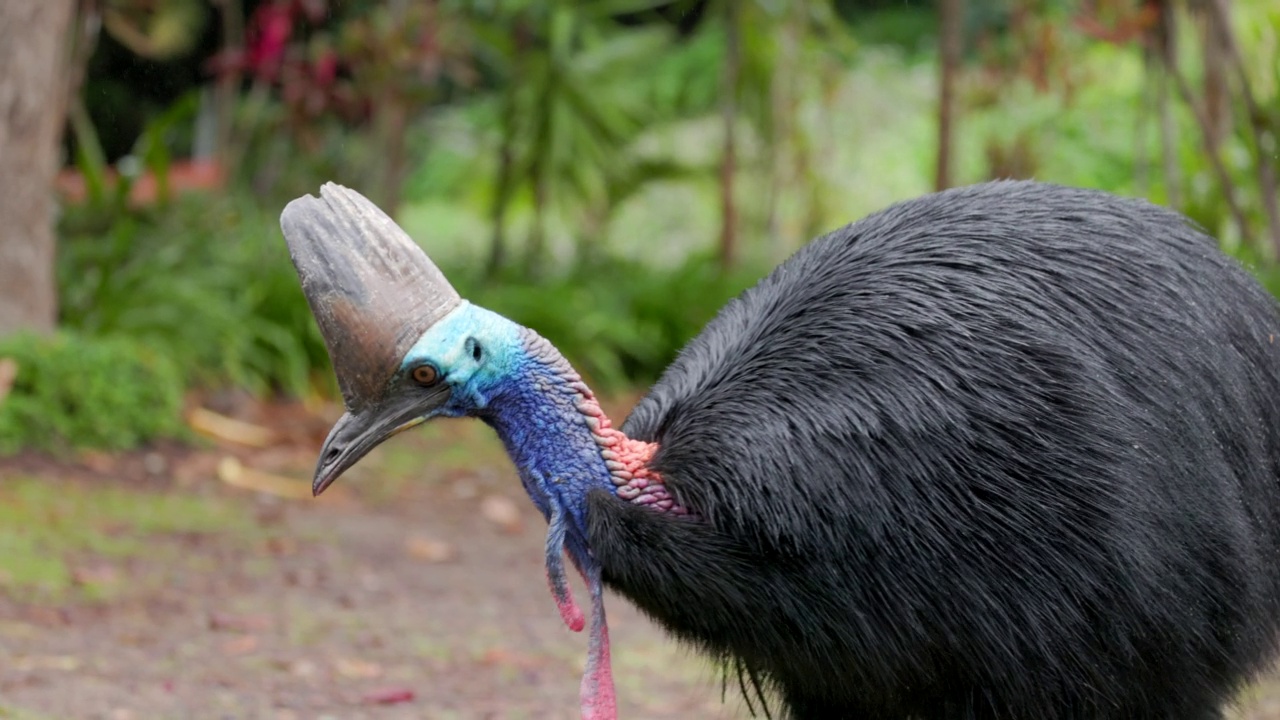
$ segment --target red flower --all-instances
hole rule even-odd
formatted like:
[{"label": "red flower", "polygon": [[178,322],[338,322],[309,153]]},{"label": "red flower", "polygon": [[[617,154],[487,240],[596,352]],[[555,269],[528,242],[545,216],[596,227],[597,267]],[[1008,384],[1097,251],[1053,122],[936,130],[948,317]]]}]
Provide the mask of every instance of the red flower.
[{"label": "red flower", "polygon": [[331,49],[326,49],[321,54],[314,62],[314,77],[317,83],[322,86],[327,86],[333,83],[336,76],[338,61],[337,54]]},{"label": "red flower", "polygon": [[292,34],[294,21],[291,3],[272,3],[259,7],[255,12],[251,24],[254,29],[249,44],[247,56],[247,65],[254,72],[266,78],[275,78],[289,40]]}]

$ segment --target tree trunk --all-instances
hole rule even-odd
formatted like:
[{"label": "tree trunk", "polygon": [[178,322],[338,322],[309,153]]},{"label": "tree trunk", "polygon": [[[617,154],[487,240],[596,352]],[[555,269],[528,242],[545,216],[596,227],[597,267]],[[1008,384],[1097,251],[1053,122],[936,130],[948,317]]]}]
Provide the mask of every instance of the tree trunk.
[{"label": "tree trunk", "polygon": [[375,119],[382,155],[380,176],[376,180],[379,191],[379,205],[390,217],[398,211],[406,171],[405,160],[406,137],[410,118],[409,100],[391,93],[379,103]]},{"label": "tree trunk", "polygon": [[737,214],[734,185],[736,173],[736,142],[735,129],[737,114],[737,95],[742,62],[738,4],[737,0],[725,0],[724,6],[727,43],[722,88],[721,110],[724,136],[720,170],[720,182],[722,221],[719,252],[722,268],[729,269],[735,262],[737,251]]},{"label": "tree trunk", "polygon": [[[239,170],[229,165],[235,118],[234,112],[244,78],[241,70],[237,68],[218,76],[215,93],[216,123],[215,157],[229,175]],[[243,52],[245,44],[243,3],[238,0],[214,0],[214,5],[218,7],[221,18],[222,41],[221,50],[225,52]]]},{"label": "tree trunk", "polygon": [[1201,18],[1201,30],[1203,45],[1203,70],[1204,102],[1211,133],[1208,139],[1215,149],[1222,145],[1230,129],[1230,99],[1228,73],[1228,53],[1224,39],[1230,31],[1229,27],[1219,27],[1219,23],[1227,20],[1213,11],[1211,2]]},{"label": "tree trunk", "polygon": [[1176,144],[1176,129],[1169,89],[1171,74],[1167,66],[1162,65],[1159,71],[1156,100],[1159,124],[1159,133],[1161,149],[1162,169],[1167,203],[1171,208],[1181,209],[1181,180],[1179,171]]},{"label": "tree trunk", "polygon": [[498,153],[499,157],[498,172],[494,197],[490,210],[491,230],[490,252],[486,264],[486,275],[490,278],[495,277],[504,265],[506,257],[506,217],[513,193],[515,182],[515,104],[512,99],[516,91],[514,84],[503,90],[505,97],[501,119],[502,135]]},{"label": "tree trunk", "polygon": [[955,129],[955,112],[956,108],[955,91],[956,76],[962,57],[963,0],[939,0],[939,11],[940,88],[938,114],[938,143],[935,188],[940,191],[951,187],[953,183],[953,164]]},{"label": "tree trunk", "polygon": [[1171,0],[1161,0],[1155,4],[1158,12],[1156,24],[1152,31],[1155,48],[1154,53],[1160,69],[1156,99],[1159,122],[1162,163],[1167,205],[1175,209],[1181,209],[1181,179],[1179,174],[1176,147],[1176,130],[1170,94],[1170,85],[1177,71],[1176,32],[1175,8]]},{"label": "tree trunk", "polygon": [[794,243],[784,226],[784,198],[788,189],[796,186],[798,177],[793,174],[800,161],[797,135],[801,132],[797,120],[800,73],[798,73],[799,47],[807,20],[808,0],[790,0],[785,7],[785,13],[778,35],[777,58],[770,81],[771,145],[771,167],[767,205],[766,224],[769,236],[772,240],[774,257],[780,259],[790,254],[789,250]]},{"label": "tree trunk", "polygon": [[58,169],[66,99],[66,47],[72,24],[74,0],[0,0],[0,335],[26,329],[49,331],[56,323],[54,180]]},{"label": "tree trunk", "polygon": [[509,59],[511,75],[506,80],[500,112],[501,139],[498,151],[498,171],[494,197],[490,210],[491,232],[490,250],[486,266],[486,276],[491,279],[499,273],[507,259],[506,219],[518,183],[516,160],[519,104],[516,96],[524,77],[522,59],[532,43],[532,31],[522,18],[517,20],[513,33],[513,55]]}]

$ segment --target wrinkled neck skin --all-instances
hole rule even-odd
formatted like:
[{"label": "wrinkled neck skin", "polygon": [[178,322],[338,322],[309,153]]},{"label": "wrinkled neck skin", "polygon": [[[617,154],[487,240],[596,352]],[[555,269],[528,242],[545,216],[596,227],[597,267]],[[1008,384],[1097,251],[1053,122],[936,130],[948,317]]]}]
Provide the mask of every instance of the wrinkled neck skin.
[{"label": "wrinkled neck skin", "polygon": [[584,628],[584,618],[569,590],[562,559],[566,551],[586,582],[592,598],[593,624],[589,641],[589,657],[581,688],[582,717],[601,720],[616,718],[601,574],[587,544],[585,511],[588,491],[598,488],[614,492],[620,499],[672,514],[689,515],[667,492],[659,477],[646,467],[657,445],[632,440],[614,428],[591,391],[553,345],[531,330],[520,327],[518,333],[522,347],[502,383],[492,391],[483,408],[472,412],[495,429],[514,463],[527,493],[549,523],[546,547],[546,565],[549,584],[564,622],[575,632]]},{"label": "wrinkled neck skin", "polygon": [[585,498],[590,489],[597,488],[610,490],[625,500],[675,514],[687,514],[668,494],[659,477],[646,467],[657,445],[631,439],[613,427],[591,390],[551,344],[531,330],[520,327],[524,356],[504,388],[494,395],[480,417],[495,428],[519,472],[528,494],[550,522],[555,518],[557,502],[568,514],[567,521],[585,543]]}]

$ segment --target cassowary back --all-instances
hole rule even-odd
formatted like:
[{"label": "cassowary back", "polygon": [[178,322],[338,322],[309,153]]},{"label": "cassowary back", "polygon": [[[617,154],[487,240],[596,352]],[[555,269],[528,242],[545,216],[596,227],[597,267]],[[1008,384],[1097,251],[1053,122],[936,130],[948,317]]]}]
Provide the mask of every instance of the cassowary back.
[{"label": "cassowary back", "polygon": [[659,444],[652,463],[678,501],[702,517],[694,523],[592,496],[588,533],[606,581],[678,636],[724,658],[778,692],[795,717],[946,718],[1205,718],[1274,652],[1280,615],[1280,319],[1276,302],[1208,238],[1171,211],[1102,193],[1026,182],[999,182],[947,192],[900,204],[814,241],[725,308],[685,349],[622,427],[629,436]]}]

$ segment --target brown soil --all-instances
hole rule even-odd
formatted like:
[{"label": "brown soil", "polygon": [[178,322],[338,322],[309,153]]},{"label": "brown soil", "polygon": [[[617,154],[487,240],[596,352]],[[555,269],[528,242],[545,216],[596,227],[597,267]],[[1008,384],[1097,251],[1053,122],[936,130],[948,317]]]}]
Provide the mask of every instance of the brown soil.
[{"label": "brown soil", "polygon": [[[32,478],[56,497],[119,485],[143,495],[193,495],[225,517],[225,530],[167,530],[130,551],[52,547],[74,570],[71,586],[58,590],[0,585],[0,718],[135,720],[167,719],[574,718],[586,638],[561,626],[542,574],[543,521],[524,498],[503,456],[482,427],[449,422],[390,442],[318,500],[287,495],[304,486],[327,418],[276,409],[270,424],[292,429],[265,451],[222,445],[196,451],[173,446],[123,455],[83,455],[70,462],[29,455],[0,464],[0,490]],[[711,666],[674,645],[622,599],[611,595],[608,602],[621,718],[740,718],[748,715],[732,688],[722,705],[719,678]],[[1280,680],[1255,689],[1238,718],[1280,720]],[[137,529],[111,520],[106,506],[83,521],[102,524],[104,537]],[[290,485],[227,471],[227,456],[238,457],[240,467],[286,477]],[[0,556],[7,551],[5,530],[0,528]],[[266,421],[265,416],[240,411],[241,418]],[[587,599],[580,584],[574,587],[581,604]]]}]

